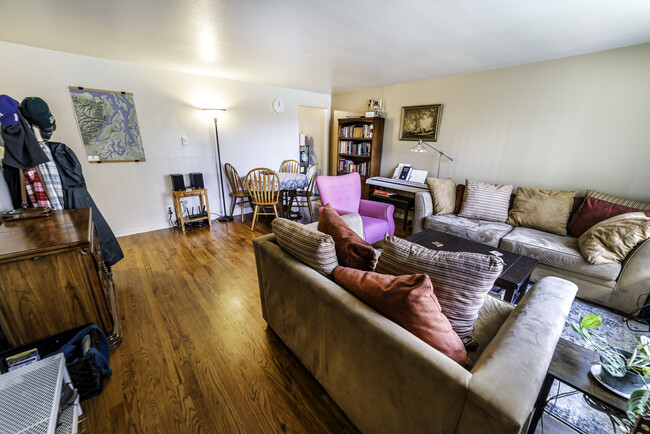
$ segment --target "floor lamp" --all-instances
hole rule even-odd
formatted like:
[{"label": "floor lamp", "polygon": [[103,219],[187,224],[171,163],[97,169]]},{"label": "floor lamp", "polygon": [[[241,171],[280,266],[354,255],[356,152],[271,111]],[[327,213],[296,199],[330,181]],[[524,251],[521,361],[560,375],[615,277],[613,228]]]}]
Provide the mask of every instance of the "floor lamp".
[{"label": "floor lamp", "polygon": [[418,144],[416,145],[411,148],[411,152],[427,152],[426,148],[425,148],[421,145],[425,145],[429,147],[435,151],[439,153],[439,159],[437,171],[436,178],[439,178],[439,174],[441,161],[442,157],[443,156],[447,158],[451,161],[455,161],[451,157],[447,155],[443,152],[434,147],[426,142],[425,142],[420,139]]},{"label": "floor lamp", "polygon": [[217,111],[226,111],[226,109],[203,109],[212,115],[214,123],[215,128],[216,146],[218,161],[218,165],[220,182],[221,196],[222,202],[222,211],[223,215],[216,219],[221,222],[225,222],[232,221],[233,217],[227,214],[226,209],[227,209],[225,200],[225,196],[223,178],[223,166],[221,161],[220,150],[219,138],[218,131],[218,122]]}]

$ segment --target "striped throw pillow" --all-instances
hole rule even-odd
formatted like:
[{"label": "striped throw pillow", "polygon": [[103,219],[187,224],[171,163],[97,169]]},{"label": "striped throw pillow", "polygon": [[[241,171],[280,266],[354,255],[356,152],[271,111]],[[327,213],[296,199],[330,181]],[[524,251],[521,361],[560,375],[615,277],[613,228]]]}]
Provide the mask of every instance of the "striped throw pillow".
[{"label": "striped throw pillow", "polygon": [[322,274],[329,276],[338,265],[334,242],[331,236],[323,233],[313,228],[284,218],[275,218],[272,223],[272,228],[280,247],[295,257],[299,260]]},{"label": "striped throw pillow", "polygon": [[486,294],[492,289],[495,281],[503,271],[503,261],[495,256],[464,252],[451,252],[432,250],[393,236],[386,236],[375,272],[393,275],[409,275],[423,273],[429,275],[433,285],[434,293],[437,297],[443,313],[448,319],[453,329],[461,339],[469,337],[473,331],[475,322],[478,318],[478,313],[484,303]]},{"label": "striped throw pillow", "polygon": [[650,203],[631,200],[595,191],[591,190],[586,190],[585,198],[591,197],[611,203],[624,206],[629,208],[638,209],[646,211],[650,211]]},{"label": "striped throw pillow", "polygon": [[461,210],[459,216],[503,223],[508,217],[508,213],[510,198],[513,189],[513,185],[496,185],[478,181],[466,180],[466,186]]}]

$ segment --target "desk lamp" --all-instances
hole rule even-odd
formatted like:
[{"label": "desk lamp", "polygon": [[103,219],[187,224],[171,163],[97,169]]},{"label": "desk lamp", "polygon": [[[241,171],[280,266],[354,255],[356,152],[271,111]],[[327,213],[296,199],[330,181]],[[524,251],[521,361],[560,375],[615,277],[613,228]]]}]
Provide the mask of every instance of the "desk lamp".
[{"label": "desk lamp", "polygon": [[447,158],[451,161],[455,161],[451,157],[434,147],[428,143],[423,141],[420,139],[417,145],[416,145],[411,148],[411,152],[417,152],[424,153],[428,150],[422,146],[425,145],[429,147],[435,151],[439,153],[439,158],[437,171],[436,178],[439,178],[439,174],[442,155]]}]

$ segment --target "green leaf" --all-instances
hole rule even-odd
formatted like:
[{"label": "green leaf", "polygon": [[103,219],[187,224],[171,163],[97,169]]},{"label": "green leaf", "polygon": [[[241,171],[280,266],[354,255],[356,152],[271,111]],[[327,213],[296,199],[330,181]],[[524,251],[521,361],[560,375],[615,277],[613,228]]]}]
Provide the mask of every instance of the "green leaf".
[{"label": "green leaf", "polygon": [[596,328],[600,326],[602,322],[602,318],[600,315],[594,314],[587,314],[580,322],[580,324],[583,328],[588,329],[592,329]]},{"label": "green leaf", "polygon": [[638,416],[642,414],[650,412],[650,391],[644,389],[640,389],[633,392],[630,397],[627,403],[626,410],[629,419],[633,422],[635,422]]}]

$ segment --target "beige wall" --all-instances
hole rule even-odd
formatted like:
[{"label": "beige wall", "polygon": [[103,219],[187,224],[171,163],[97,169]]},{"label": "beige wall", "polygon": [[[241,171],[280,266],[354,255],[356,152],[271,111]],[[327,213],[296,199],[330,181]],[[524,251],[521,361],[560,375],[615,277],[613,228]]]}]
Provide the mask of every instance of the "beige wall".
[{"label": "beige wall", "polygon": [[650,43],[636,46],[556,60],[452,77],[402,84],[352,93],[332,95],[332,110],[364,111],[368,99],[384,98],[386,122],[381,174],[388,177],[399,162],[408,162],[434,176],[438,161],[437,153],[416,154],[408,151],[414,142],[398,141],[401,106],[443,103],[443,108],[438,140],[434,145],[454,158],[453,164],[443,159],[440,177],[452,177],[458,183],[468,178],[497,183],[511,183],[516,186],[584,190],[588,188],[650,202]]},{"label": "beige wall", "polygon": [[[204,117],[199,107],[222,107],[228,109],[219,120],[219,132],[222,162],[231,162],[243,176],[254,167],[278,168],[283,160],[298,156],[298,106],[305,105],[330,108],[331,95],[174,72],[131,64],[34,48],[0,41],[0,56],[3,60],[0,72],[1,91],[20,101],[27,96],[40,96],[48,103],[57,121],[57,129],[51,140],[64,142],[73,149],[81,162],[89,191],[116,234],[123,235],[168,227],[167,210],[172,203],[169,173],[203,172],[212,212],[221,212],[219,182],[216,168],[215,135],[213,121]],[[133,92],[147,161],[140,163],[89,164],[74,117],[68,89],[70,85]],[[282,98],[286,104],[286,111],[276,114],[272,109],[273,98]],[[188,136],[190,146],[181,145],[180,136]]]}]

